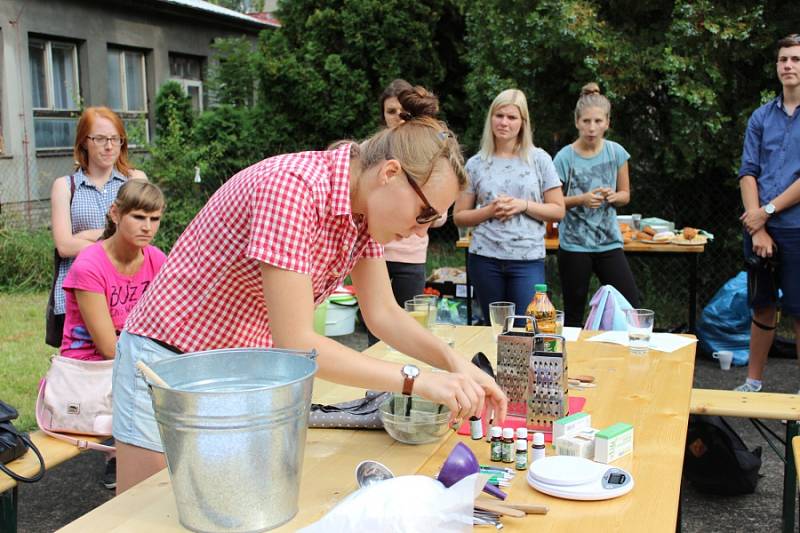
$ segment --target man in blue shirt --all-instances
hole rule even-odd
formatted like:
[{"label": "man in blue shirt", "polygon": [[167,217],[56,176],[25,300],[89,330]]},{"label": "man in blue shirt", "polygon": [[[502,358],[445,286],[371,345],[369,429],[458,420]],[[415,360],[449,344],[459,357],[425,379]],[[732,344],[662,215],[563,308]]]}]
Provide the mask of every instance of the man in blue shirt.
[{"label": "man in blue shirt", "polygon": [[745,212],[740,218],[745,229],[745,255],[751,264],[777,259],[776,275],[770,275],[769,268],[758,268],[751,271],[748,285],[752,310],[750,357],[747,380],[735,390],[747,392],[759,392],[762,386],[762,375],[773,340],[776,321],[778,288],[782,290],[781,306],[783,313],[793,317],[798,356],[800,358],[800,34],[792,34],[777,42],[777,73],[783,89],[781,95],[756,110],[749,119],[744,142],[741,168],[739,172],[741,194]]}]

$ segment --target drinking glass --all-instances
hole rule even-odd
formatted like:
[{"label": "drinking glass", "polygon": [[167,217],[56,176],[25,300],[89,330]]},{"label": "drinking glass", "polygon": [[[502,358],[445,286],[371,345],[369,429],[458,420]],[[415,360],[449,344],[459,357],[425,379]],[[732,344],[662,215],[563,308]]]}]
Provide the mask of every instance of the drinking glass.
[{"label": "drinking glass", "polygon": [[430,316],[432,311],[430,301],[419,301],[412,299],[405,301],[404,306],[406,311],[425,328],[429,327]]},{"label": "drinking glass", "polygon": [[634,355],[646,355],[649,349],[650,338],[653,330],[654,322],[654,311],[646,309],[630,309],[626,311],[626,315],[628,330],[628,336],[630,353]]},{"label": "drinking glass", "polygon": [[438,299],[437,296],[428,294],[423,294],[419,295],[415,295],[413,298],[414,301],[421,302],[428,302],[431,307],[428,319],[427,327],[430,329],[437,320]]},{"label": "drinking glass", "polygon": [[556,323],[555,332],[556,335],[563,335],[564,319],[564,312],[557,309],[556,314],[555,325]]},{"label": "drinking glass", "polygon": [[456,326],[453,324],[436,322],[431,328],[431,332],[438,338],[447,344],[453,349],[455,345],[455,330]]},{"label": "drinking glass", "polygon": [[502,333],[505,322],[507,317],[515,314],[515,304],[512,302],[503,302],[490,303],[489,308],[490,322],[494,338],[497,339],[498,335]]}]

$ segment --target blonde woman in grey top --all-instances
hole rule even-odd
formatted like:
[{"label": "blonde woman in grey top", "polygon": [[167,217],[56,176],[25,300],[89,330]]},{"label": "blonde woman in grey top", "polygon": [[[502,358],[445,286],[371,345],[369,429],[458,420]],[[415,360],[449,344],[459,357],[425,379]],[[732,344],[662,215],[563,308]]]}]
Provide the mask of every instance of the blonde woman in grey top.
[{"label": "blonde woman in grey top", "polygon": [[457,200],[454,209],[454,220],[457,225],[474,227],[469,253],[468,270],[485,319],[488,319],[488,306],[492,301],[513,301],[520,313],[533,297],[535,284],[545,282],[544,263],[545,249],[544,244],[545,222],[561,220],[565,212],[560,180],[550,156],[543,150],[533,145],[530,119],[525,94],[516,89],[509,89],[500,93],[493,102],[486,117],[480,151],[467,162],[466,169],[469,179],[467,187]]}]

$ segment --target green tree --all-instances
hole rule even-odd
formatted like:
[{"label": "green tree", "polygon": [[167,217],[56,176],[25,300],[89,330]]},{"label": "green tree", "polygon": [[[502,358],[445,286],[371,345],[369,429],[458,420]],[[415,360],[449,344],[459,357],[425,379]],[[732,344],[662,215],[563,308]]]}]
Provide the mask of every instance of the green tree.
[{"label": "green tree", "polygon": [[379,111],[376,100],[383,87],[394,78],[401,77],[439,92],[446,112],[459,108],[449,103],[462,94],[463,71],[447,73],[444,66],[460,66],[457,53],[460,37],[453,34],[451,29],[462,24],[460,11],[453,2],[438,0],[408,3],[395,0],[343,0],[327,1],[301,0],[280,3],[279,17],[283,25],[278,31],[262,33],[261,46],[263,65],[260,71],[259,100],[263,121],[270,124],[275,135],[271,145],[276,151],[323,147],[333,140],[350,137],[358,138],[368,135],[378,126]]}]

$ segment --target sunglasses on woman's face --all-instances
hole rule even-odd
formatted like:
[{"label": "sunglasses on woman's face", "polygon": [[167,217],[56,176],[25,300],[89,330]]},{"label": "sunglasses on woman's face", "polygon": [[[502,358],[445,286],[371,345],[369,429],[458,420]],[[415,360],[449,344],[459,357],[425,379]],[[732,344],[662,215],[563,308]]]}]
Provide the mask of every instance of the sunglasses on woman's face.
[{"label": "sunglasses on woman's face", "polygon": [[439,218],[441,215],[436,209],[432,207],[415,180],[408,172],[404,170],[407,179],[412,188],[423,202],[424,206],[421,212],[416,218],[416,222],[421,225],[429,224]]}]

